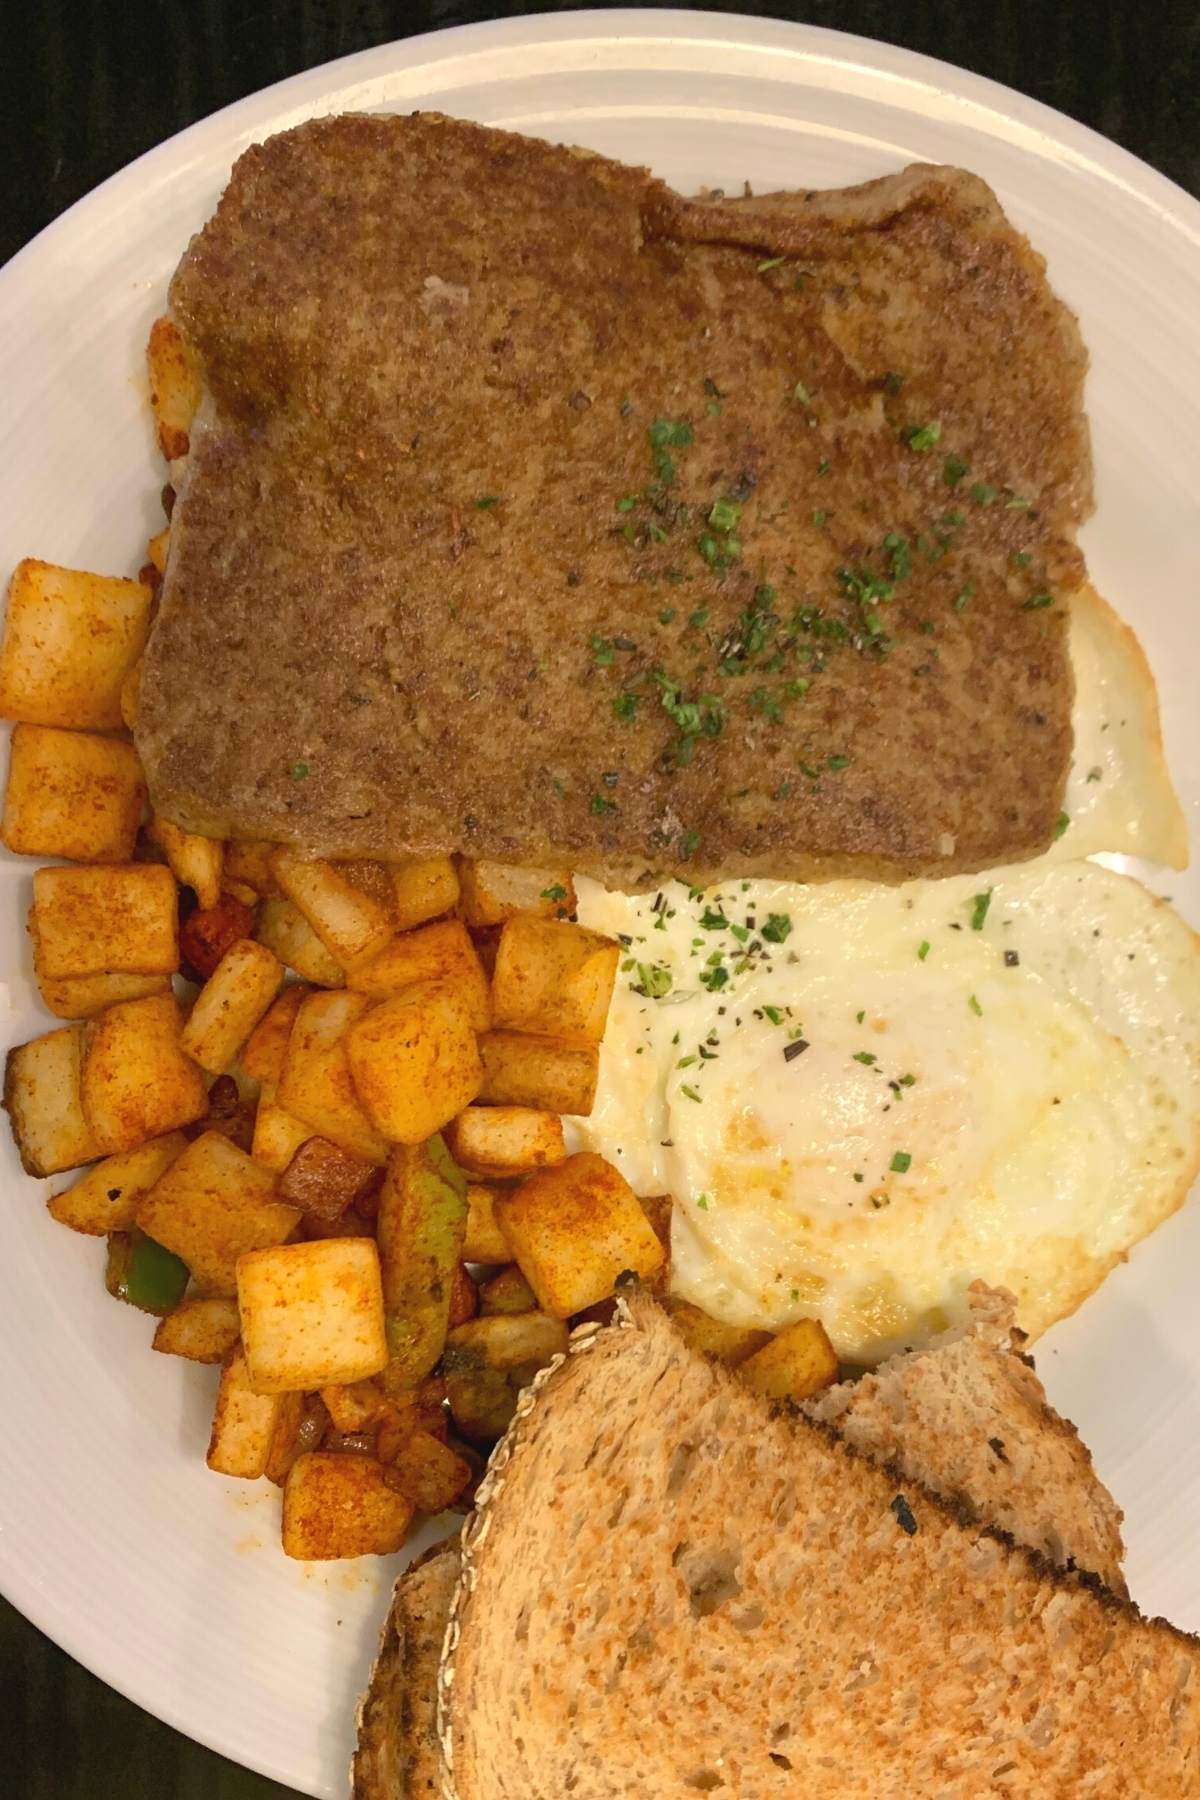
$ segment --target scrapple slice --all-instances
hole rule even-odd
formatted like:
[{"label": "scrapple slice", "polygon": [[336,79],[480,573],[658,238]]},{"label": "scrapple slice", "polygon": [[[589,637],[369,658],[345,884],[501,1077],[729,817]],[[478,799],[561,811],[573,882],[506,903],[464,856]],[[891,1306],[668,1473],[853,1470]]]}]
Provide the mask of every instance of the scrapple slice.
[{"label": "scrapple slice", "polygon": [[1091,506],[1090,454],[1080,398],[1085,359],[1074,320],[983,181],[956,169],[918,165],[851,190],[685,200],[641,169],[442,117],[346,116],[311,121],[243,154],[214,217],[188,248],[171,287],[172,307],[206,381],[142,685],[138,739],[158,814],[202,832],[278,840],[336,856],[459,853],[516,864],[573,867],[628,886],[662,876],[871,874],[886,878],[997,865],[1034,854],[1052,841],[1070,759],[1072,682],[1063,598],[1084,579],[1074,531]]},{"label": "scrapple slice", "polygon": [[848,1800],[974,1800],[983,1795],[1146,1797],[1196,1794],[1200,1780],[1200,1643],[1114,1597],[1095,1579],[1062,1572],[999,1533],[980,1528],[903,1476],[858,1457],[825,1428],[773,1410],[723,1369],[689,1353],[654,1303],[634,1297],[625,1323],[576,1340],[572,1353],[536,1381],[486,1477],[463,1539],[463,1567],[439,1682],[448,1796],[461,1800],[606,1800],[638,1794],[681,1800],[709,1791],[751,1800],[806,1794]]}]

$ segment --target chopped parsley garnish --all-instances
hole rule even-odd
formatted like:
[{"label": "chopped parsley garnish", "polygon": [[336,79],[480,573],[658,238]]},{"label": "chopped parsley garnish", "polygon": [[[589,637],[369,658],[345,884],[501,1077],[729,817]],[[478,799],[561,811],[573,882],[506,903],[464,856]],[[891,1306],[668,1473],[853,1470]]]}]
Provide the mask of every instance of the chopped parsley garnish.
[{"label": "chopped parsley garnish", "polygon": [[1022,610],[1039,610],[1053,606],[1053,596],[1048,590],[1040,590],[1022,603]]},{"label": "chopped parsley garnish", "polygon": [[909,1536],[916,1535],[918,1528],[917,1521],[907,1500],[903,1495],[898,1493],[890,1503],[890,1508],[902,1530]]},{"label": "chopped parsley garnish", "polygon": [[597,667],[607,667],[612,665],[615,660],[615,648],[612,642],[595,633],[591,636],[590,645],[593,661]]},{"label": "chopped parsley garnish", "polygon": [[793,398],[802,405],[811,405],[811,394],[804,381],[796,381],[793,390]]},{"label": "chopped parsley garnish", "polygon": [[701,845],[701,832],[695,828],[691,828],[684,831],[680,838],[680,854],[685,858],[689,856]]},{"label": "chopped parsley garnish", "polygon": [[708,1210],[710,1205],[710,1196],[706,1193],[702,1193],[698,1196],[696,1204],[701,1210]]},{"label": "chopped parsley garnish", "polygon": [[972,900],[971,929],[975,931],[982,931],[988,914],[994,889],[991,888],[974,896]]},{"label": "chopped parsley garnish", "polygon": [[713,504],[708,513],[708,523],[716,530],[727,533],[733,530],[740,520],[742,508],[739,502],[725,498],[719,498]]},{"label": "chopped parsley garnish", "polygon": [[729,922],[723,911],[706,904],[705,910],[701,917],[699,922],[701,929],[710,931],[715,930],[724,930],[729,928]]},{"label": "chopped parsley garnish", "polygon": [[664,997],[672,989],[673,979],[671,971],[663,965],[638,963],[636,967],[638,978],[638,984],[647,997],[657,999]]},{"label": "chopped parsley garnish", "polygon": [[699,976],[700,983],[710,991],[715,992],[724,987],[729,982],[729,971],[723,965],[719,964],[701,972]]},{"label": "chopped parsley garnish", "polygon": [[877,1056],[873,1053],[861,1051],[853,1054],[853,1060],[865,1066],[872,1066],[878,1061]]},{"label": "chopped parsley garnish", "polygon": [[652,422],[648,429],[648,435],[651,446],[656,449],[670,446],[684,448],[690,446],[694,440],[694,431],[689,421],[660,418]]},{"label": "chopped parsley garnish", "polygon": [[968,580],[957,594],[953,602],[953,609],[960,614],[966,607],[974,592],[974,583]]},{"label": "chopped parsley garnish", "polygon": [[626,513],[632,510],[641,498],[640,494],[629,494],[617,499],[616,508],[618,512]]},{"label": "chopped parsley garnish", "polygon": [[786,257],[782,255],[766,259],[758,263],[756,272],[761,274],[780,266],[786,261]]},{"label": "chopped parsley garnish", "polygon": [[764,1005],[761,1010],[770,1023],[776,1026],[781,1025],[783,1017],[782,1013],[779,1008],[773,1005]]},{"label": "chopped parsley garnish", "polygon": [[696,1103],[700,1103],[701,1097],[694,1087],[687,1084],[681,1084],[681,1093],[686,1097]]},{"label": "chopped parsley garnish", "polygon": [[1070,816],[1065,811],[1059,813],[1056,820],[1054,830],[1054,836],[1055,840],[1061,838],[1070,825]]},{"label": "chopped parsley garnish", "polygon": [[827,759],[827,766],[831,771],[840,772],[850,765],[850,756],[838,752]]},{"label": "chopped parsley garnish", "polygon": [[296,761],[289,767],[289,774],[292,779],[298,781],[307,778],[310,772],[309,764],[305,761]]},{"label": "chopped parsley garnish", "polygon": [[990,485],[981,483],[972,485],[969,491],[972,499],[983,508],[990,507],[998,497],[998,490]]},{"label": "chopped parsley garnish", "polygon": [[1031,560],[1030,552],[1025,551],[1018,551],[1011,553],[1010,560],[1016,567],[1024,568],[1028,566]]},{"label": "chopped parsley garnish", "polygon": [[491,495],[485,495],[476,498],[474,502],[477,509],[482,510],[489,510],[495,507],[499,502],[499,496]]},{"label": "chopped parsley garnish", "polygon": [[891,1159],[890,1170],[896,1173],[907,1173],[911,1166],[912,1158],[911,1154],[905,1151],[897,1151]]},{"label": "chopped parsley garnish", "polygon": [[722,701],[713,695],[702,695],[693,701],[684,700],[680,683],[658,670],[653,676],[659,687],[662,707],[678,728],[679,737],[671,748],[676,764],[685,765],[691,761],[696,740],[700,737],[714,737],[720,734],[724,724],[724,709]]},{"label": "chopped parsley garnish", "polygon": [[636,715],[637,701],[637,696],[629,692],[624,692],[614,698],[612,702],[612,711],[617,718],[623,721],[632,721]]},{"label": "chopped parsley garnish", "polygon": [[566,888],[561,884],[556,883],[541,892],[541,898],[554,902],[565,900],[567,892]]},{"label": "chopped parsley garnish", "polygon": [[766,941],[777,944],[782,944],[790,934],[793,928],[791,917],[785,914],[770,913],[763,927],[761,935]]},{"label": "chopped parsley garnish", "polygon": [[929,940],[922,940],[918,947],[917,953],[918,959],[923,962],[928,956],[931,946]]},{"label": "chopped parsley garnish", "polygon": [[860,1024],[865,1020],[865,1009],[860,1009],[856,1014],[856,1022]]},{"label": "chopped parsley garnish", "polygon": [[830,461],[827,457],[823,457],[818,461],[817,472],[818,476],[824,476],[830,473],[832,465]]},{"label": "chopped parsley garnish", "polygon": [[594,793],[591,798],[590,809],[593,814],[600,815],[606,814],[617,810],[615,803],[600,793]]},{"label": "chopped parsley garnish", "polygon": [[829,515],[825,509],[815,509],[812,513],[812,522],[815,527],[819,528],[824,526]]},{"label": "chopped parsley garnish", "polygon": [[889,370],[884,379],[884,389],[890,394],[895,395],[901,390],[905,379],[903,373],[895,370]]},{"label": "chopped parsley garnish", "polygon": [[673,607],[669,607],[661,610],[659,614],[659,622],[663,624],[668,624],[675,620],[677,609]]},{"label": "chopped parsley garnish", "polygon": [[937,420],[924,423],[907,425],[901,429],[898,435],[914,451],[925,453],[933,449],[941,436],[941,423]]},{"label": "chopped parsley garnish", "polygon": [[975,994],[972,993],[968,998],[968,1005],[971,1011],[977,1016],[981,1017],[983,1010]]},{"label": "chopped parsley garnish", "polygon": [[951,453],[945,457],[943,465],[943,477],[946,484],[951,487],[955,487],[969,472],[969,465],[955,454]]}]

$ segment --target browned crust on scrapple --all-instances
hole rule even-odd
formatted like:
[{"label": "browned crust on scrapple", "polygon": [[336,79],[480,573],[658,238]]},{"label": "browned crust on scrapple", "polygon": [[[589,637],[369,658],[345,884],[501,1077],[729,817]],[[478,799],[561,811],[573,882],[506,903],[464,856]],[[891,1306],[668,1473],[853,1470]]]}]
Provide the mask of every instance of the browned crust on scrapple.
[{"label": "browned crust on scrapple", "polygon": [[[640,169],[436,115],[316,120],[244,153],[214,217],[189,247],[171,286],[174,311],[204,367],[209,398],[173,519],[171,555],[142,687],[138,739],[158,811],[203,831],[283,840],[335,855],[447,852],[539,865],[562,863],[628,885],[667,875],[902,876],[992,865],[1034,854],[1051,841],[1070,760],[1072,685],[1064,605],[1025,607],[1040,592],[1063,595],[1083,578],[1073,534],[1092,503],[1082,392],[1085,357],[1074,320],[983,181],[956,169],[920,165],[854,189],[735,200],[684,200]],[[695,738],[686,763],[658,675],[724,728]],[[907,540],[892,597],[860,599],[842,570],[892,579],[895,537]],[[689,427],[691,443],[653,445],[651,429],[658,420]],[[741,505],[731,532],[709,522],[714,501]],[[935,421],[941,435],[923,452],[902,434]],[[948,484],[947,454],[971,470]]]},{"label": "browned crust on scrapple", "polygon": [[441,1794],[440,1754],[436,1734],[436,1681],[449,1609],[460,1566],[456,1544],[444,1544],[404,1571],[397,1581],[368,1690],[364,1696],[357,1721],[358,1737],[351,1773],[352,1800],[432,1800]]}]

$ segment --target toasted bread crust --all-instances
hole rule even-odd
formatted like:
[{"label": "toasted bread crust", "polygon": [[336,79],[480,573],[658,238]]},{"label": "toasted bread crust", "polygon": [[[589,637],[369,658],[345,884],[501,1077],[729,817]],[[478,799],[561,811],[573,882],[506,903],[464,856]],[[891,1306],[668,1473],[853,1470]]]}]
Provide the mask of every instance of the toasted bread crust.
[{"label": "toasted bread crust", "polygon": [[1085,360],[1074,319],[1049,291],[1043,265],[975,176],[921,165],[855,189],[730,202],[685,200],[637,169],[456,121],[420,116],[319,119],[249,150],[173,281],[172,302],[210,391],[173,517],[171,555],[143,679],[138,738],[158,812],[196,830],[276,839],[333,855],[459,852],[516,863],[574,867],[629,886],[665,876],[866,874],[888,879],[1013,862],[1051,842],[1069,764],[1071,679],[1061,595],[1083,577],[1073,533],[1091,505],[1089,446],[1080,401]]},{"label": "toasted bread crust", "polygon": [[[828,1427],[774,1416],[724,1371],[687,1353],[652,1304],[636,1297],[619,1325],[576,1342],[571,1355],[534,1384],[480,1491],[479,1511],[469,1528],[441,1678],[441,1719],[450,1800],[522,1800],[569,1791],[585,1800],[643,1791],[666,1797],[725,1786],[742,1800],[836,1790],[840,1800],[920,1794],[1192,1794],[1200,1790],[1200,1643],[1111,1594],[1096,1577],[1064,1572],[891,1469],[865,1462]],[[544,1505],[569,1490],[573,1507],[551,1525]]]}]

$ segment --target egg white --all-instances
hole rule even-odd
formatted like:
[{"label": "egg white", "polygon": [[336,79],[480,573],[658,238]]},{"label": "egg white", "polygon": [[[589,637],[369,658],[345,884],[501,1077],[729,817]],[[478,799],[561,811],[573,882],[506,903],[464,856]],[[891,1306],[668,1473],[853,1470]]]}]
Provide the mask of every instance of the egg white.
[{"label": "egg white", "polygon": [[679,883],[637,899],[579,883],[580,922],[621,938],[626,948],[603,1049],[596,1107],[577,1135],[621,1166],[638,1192],[674,1195],[673,1284],[677,1292],[727,1321],[776,1328],[806,1313],[821,1316],[843,1360],[870,1363],[904,1344],[919,1343],[964,1316],[966,1287],[976,1277],[1014,1291],[1020,1324],[1034,1336],[1078,1305],[1119,1259],[1182,1200],[1200,1161],[1200,943],[1171,909],[1131,880],[1091,863],[1046,864],[890,888],[853,880],[811,886],[733,881],[700,895]]}]

